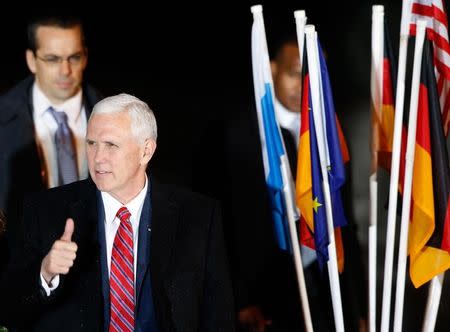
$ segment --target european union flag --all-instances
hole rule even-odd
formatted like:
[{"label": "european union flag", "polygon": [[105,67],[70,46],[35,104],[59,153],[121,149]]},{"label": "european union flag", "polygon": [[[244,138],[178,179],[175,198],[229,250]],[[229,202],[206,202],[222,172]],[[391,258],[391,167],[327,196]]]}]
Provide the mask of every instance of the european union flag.
[{"label": "european union flag", "polygon": [[[322,90],[320,91],[323,99],[323,113],[321,117],[323,119],[324,135],[323,139],[326,147],[326,152],[327,172],[330,189],[331,201],[331,205],[334,227],[340,227],[347,224],[344,211],[340,190],[346,179],[344,162],[348,160],[348,157],[344,139],[340,132],[338,121],[335,112],[330,81],[329,80],[328,71],[320,44],[318,44],[320,64],[321,84]],[[322,269],[328,260],[328,249],[329,239],[327,225],[327,220],[325,206],[325,199],[322,186],[323,180],[318,149],[317,138],[312,107],[312,101],[309,100],[309,117],[311,168],[312,190],[312,201],[314,224],[314,238],[319,265]],[[309,99],[312,94],[309,90]]]},{"label": "european union flag", "polygon": [[334,227],[339,227],[347,225],[340,190],[346,180],[344,160],[341,148],[341,143],[339,137],[337,122],[332,93],[327,67],[320,43],[318,43],[319,55],[321,72],[322,86],[322,90],[324,102],[327,143],[329,160],[328,161],[328,176],[330,187],[333,215]]},{"label": "european union flag", "polygon": [[[317,258],[321,269],[324,267],[328,259],[328,248],[329,241],[325,205],[325,201],[322,184],[323,180],[321,172],[319,155],[318,150],[312,107],[311,107],[309,112],[310,132],[311,165],[312,185],[312,195],[313,203],[312,201],[314,224],[314,236]],[[311,99],[308,105],[312,105]]]}]

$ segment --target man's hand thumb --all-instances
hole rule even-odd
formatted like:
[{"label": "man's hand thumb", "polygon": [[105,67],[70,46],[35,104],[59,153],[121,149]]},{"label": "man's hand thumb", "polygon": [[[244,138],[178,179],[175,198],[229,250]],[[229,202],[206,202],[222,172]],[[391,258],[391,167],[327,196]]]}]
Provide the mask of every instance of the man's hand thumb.
[{"label": "man's hand thumb", "polygon": [[74,222],[72,218],[68,218],[66,221],[64,232],[61,238],[62,241],[71,242],[71,240],[74,230]]}]

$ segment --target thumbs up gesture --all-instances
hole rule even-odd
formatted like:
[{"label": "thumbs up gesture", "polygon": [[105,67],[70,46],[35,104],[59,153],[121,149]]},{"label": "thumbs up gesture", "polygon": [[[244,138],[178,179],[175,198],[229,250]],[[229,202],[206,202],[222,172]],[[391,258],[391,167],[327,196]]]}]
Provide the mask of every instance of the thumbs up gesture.
[{"label": "thumbs up gesture", "polygon": [[74,223],[73,219],[69,218],[66,221],[64,232],[59,240],[56,240],[48,253],[44,258],[41,264],[41,273],[48,285],[54,277],[59,274],[67,274],[74,263],[76,256],[77,248],[77,244],[71,240],[74,230]]}]

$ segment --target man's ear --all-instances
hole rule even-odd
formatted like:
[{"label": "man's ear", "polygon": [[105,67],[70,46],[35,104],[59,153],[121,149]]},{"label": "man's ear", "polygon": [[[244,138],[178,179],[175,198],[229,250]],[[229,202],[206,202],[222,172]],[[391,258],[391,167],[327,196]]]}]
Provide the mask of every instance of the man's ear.
[{"label": "man's ear", "polygon": [[84,52],[83,63],[83,71],[86,67],[88,62],[88,49],[86,46],[83,51]]},{"label": "man's ear", "polygon": [[32,50],[28,49],[26,51],[26,59],[27,65],[30,71],[34,74],[36,73],[36,59],[34,54]]},{"label": "man's ear", "polygon": [[147,164],[151,159],[156,149],[156,141],[153,139],[146,139],[145,143],[144,144],[144,148],[142,158],[142,162],[143,164]]},{"label": "man's ear", "polygon": [[273,77],[276,76],[278,69],[277,63],[274,61],[272,61],[270,62],[272,75]]}]

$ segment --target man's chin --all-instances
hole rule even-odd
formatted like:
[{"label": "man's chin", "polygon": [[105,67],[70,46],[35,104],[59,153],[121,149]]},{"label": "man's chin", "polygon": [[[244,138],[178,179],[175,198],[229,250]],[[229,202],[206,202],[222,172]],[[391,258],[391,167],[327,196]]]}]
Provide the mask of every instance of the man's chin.
[{"label": "man's chin", "polygon": [[94,182],[96,186],[99,191],[108,192],[110,188],[109,187],[103,180],[99,179],[93,179]]},{"label": "man's chin", "polygon": [[71,98],[77,94],[78,93],[78,89],[72,86],[67,86],[69,87],[58,87],[57,90],[57,98],[62,101],[66,101],[67,99]]},{"label": "man's chin", "polygon": [[301,108],[299,107],[291,107],[290,106],[289,111],[295,113],[299,113],[301,112]]}]

